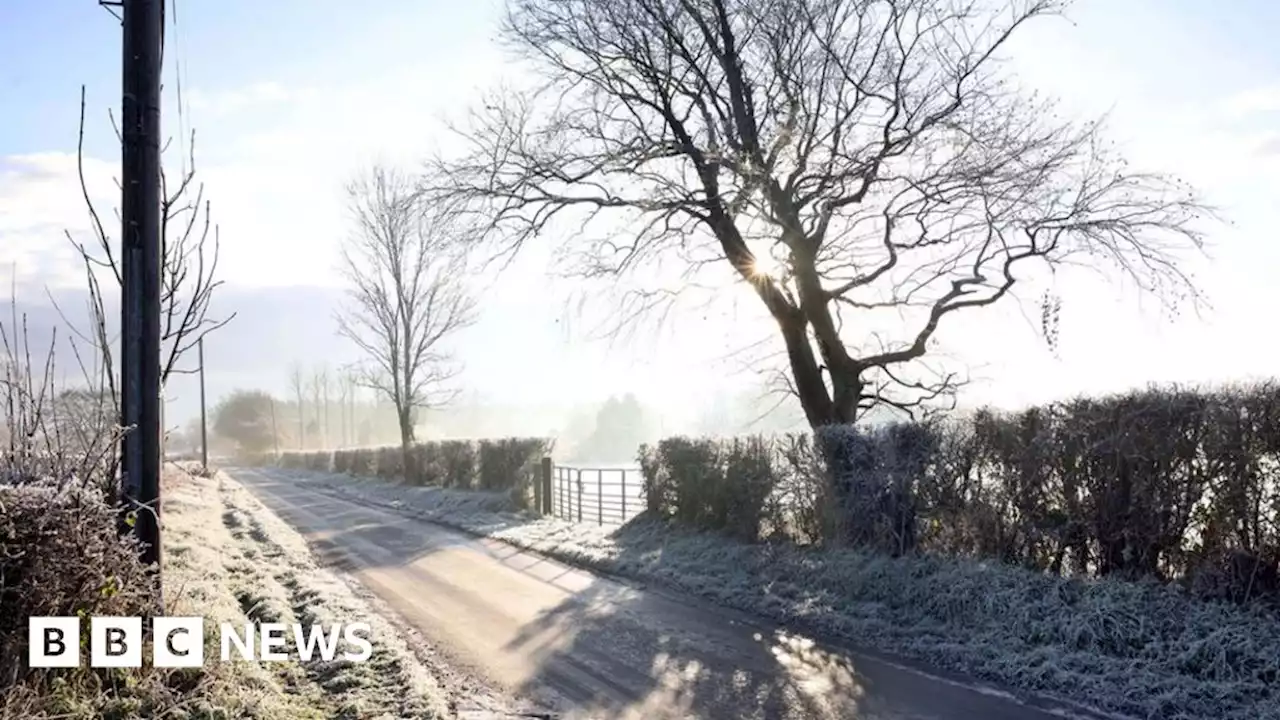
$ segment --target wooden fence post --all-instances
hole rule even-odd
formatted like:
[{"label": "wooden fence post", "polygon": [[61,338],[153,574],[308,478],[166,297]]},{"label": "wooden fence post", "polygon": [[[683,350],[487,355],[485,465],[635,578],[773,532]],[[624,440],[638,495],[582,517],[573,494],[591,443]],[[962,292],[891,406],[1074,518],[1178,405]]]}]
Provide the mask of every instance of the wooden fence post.
[{"label": "wooden fence post", "polygon": [[626,506],[626,484],[627,470],[622,468],[621,473],[621,521],[624,525],[627,521]]},{"label": "wooden fence post", "polygon": [[551,494],[552,488],[551,480],[552,472],[552,461],[550,457],[543,457],[541,463],[541,470],[536,494],[539,514],[552,514]]}]

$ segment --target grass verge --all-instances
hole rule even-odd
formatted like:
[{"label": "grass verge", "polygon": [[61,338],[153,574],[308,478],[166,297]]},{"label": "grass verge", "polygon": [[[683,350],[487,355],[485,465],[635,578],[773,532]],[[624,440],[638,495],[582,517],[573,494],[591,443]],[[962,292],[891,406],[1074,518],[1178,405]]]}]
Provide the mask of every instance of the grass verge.
[{"label": "grass verge", "polygon": [[339,657],[329,663],[319,658],[265,664],[236,662],[209,666],[222,677],[224,692],[219,695],[234,717],[271,718],[443,718],[449,716],[443,691],[385,620],[370,610],[341,578],[317,565],[301,537],[260,507],[247,492],[221,474],[205,479],[182,474],[173,480],[165,498],[166,558],[166,589],[170,596],[167,614],[199,614],[207,618],[207,655],[218,653],[216,623],[272,622],[314,624],[365,622],[372,624],[374,655],[365,663],[351,663]]}]

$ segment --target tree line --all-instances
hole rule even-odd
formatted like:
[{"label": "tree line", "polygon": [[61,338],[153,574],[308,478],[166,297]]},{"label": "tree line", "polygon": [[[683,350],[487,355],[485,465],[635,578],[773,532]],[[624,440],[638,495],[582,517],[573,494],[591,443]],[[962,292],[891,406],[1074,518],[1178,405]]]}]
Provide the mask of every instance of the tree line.
[{"label": "tree line", "polygon": [[[227,452],[243,454],[277,453],[288,451],[321,450],[372,446],[398,435],[397,412],[387,400],[360,387],[351,374],[336,373],[321,364],[307,373],[299,362],[290,371],[291,393],[281,398],[261,389],[241,389],[233,391],[219,400],[210,413],[211,444]],[[188,431],[188,442],[200,440]]]}]

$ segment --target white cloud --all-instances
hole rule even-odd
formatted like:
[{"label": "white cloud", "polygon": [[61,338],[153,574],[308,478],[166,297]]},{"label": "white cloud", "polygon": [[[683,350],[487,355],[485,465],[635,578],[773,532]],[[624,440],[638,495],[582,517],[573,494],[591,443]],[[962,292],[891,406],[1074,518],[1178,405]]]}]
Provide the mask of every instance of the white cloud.
[{"label": "white cloud", "polygon": [[1273,132],[1266,135],[1257,142],[1255,149],[1255,154],[1260,157],[1264,158],[1280,156],[1280,133]]},{"label": "white cloud", "polygon": [[[0,157],[0,268],[0,278],[12,277],[19,286],[40,289],[74,286],[83,283],[83,267],[66,234],[70,233],[79,241],[92,245],[96,242],[90,231],[90,221],[81,190],[75,153],[44,152]],[[117,166],[109,162],[87,157],[84,162],[85,182],[109,234],[114,231],[114,177]]]},{"label": "white cloud", "polygon": [[502,69],[495,57],[479,52],[462,73],[440,64],[405,65],[359,84],[331,86],[323,91],[293,93],[253,119],[240,133],[210,122],[208,131],[200,129],[206,114],[193,114],[193,121],[205,142],[197,159],[216,222],[220,225],[223,254],[220,268],[229,281],[255,285],[330,284],[336,281],[337,246],[347,229],[342,187],[355,171],[373,161],[392,163],[412,172],[432,148],[442,141],[441,114],[464,107],[477,88],[494,78]]},{"label": "white cloud", "polygon": [[242,88],[209,92],[199,88],[193,88],[186,92],[185,100],[192,111],[215,117],[225,116],[250,108],[259,109],[263,106],[285,103],[298,97],[305,96],[307,92],[286,88],[277,82],[263,81]]},{"label": "white cloud", "polygon": [[1237,119],[1253,116],[1262,113],[1280,112],[1280,84],[1273,84],[1255,88],[1231,96],[1224,101],[1223,108],[1229,117]]}]

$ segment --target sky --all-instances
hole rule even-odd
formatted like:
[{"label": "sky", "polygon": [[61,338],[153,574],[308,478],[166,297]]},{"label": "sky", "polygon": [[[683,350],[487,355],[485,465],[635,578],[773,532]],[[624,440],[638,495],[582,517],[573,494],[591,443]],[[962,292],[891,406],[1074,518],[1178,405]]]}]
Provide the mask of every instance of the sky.
[{"label": "sky", "polygon": [[[341,190],[351,175],[375,160],[411,168],[448,141],[441,119],[459,116],[483,89],[506,78],[503,54],[494,44],[497,1],[382,0],[361,5],[324,0],[176,0],[165,69],[165,128],[180,151],[189,128],[196,128],[196,161],[221,232],[223,295],[217,310],[239,316],[209,341],[211,396],[247,385],[285,393],[289,362],[341,364],[357,356],[336,334],[332,314],[341,294],[337,249],[347,229]],[[1260,0],[1216,4],[1179,0],[1081,0],[1064,19],[1031,26],[1010,48],[1011,63],[1025,84],[1060,99],[1064,111],[1085,117],[1108,113],[1110,134],[1136,164],[1174,173],[1198,186],[1231,222],[1212,229],[1209,257],[1190,264],[1212,308],[1173,319],[1112,284],[1080,277],[1058,278],[1063,300],[1060,349],[1055,357],[1036,333],[1037,307],[1016,305],[959,316],[939,334],[949,362],[968,369],[974,381],[960,400],[1013,407],[1081,393],[1111,392],[1152,382],[1217,382],[1271,375],[1280,346],[1266,319],[1280,296],[1273,269],[1280,266],[1280,202],[1280,54],[1266,28],[1280,27],[1280,5]],[[119,102],[120,31],[116,21],[93,0],[0,2],[0,281],[17,286],[24,304],[43,303],[47,291],[67,291],[81,284],[80,269],[63,232],[85,237],[85,214],[76,179],[75,156],[80,87],[87,88],[86,173],[101,208],[113,207],[118,154],[107,113]],[[476,279],[482,319],[457,340],[468,397],[512,405],[566,405],[633,391],[654,406],[689,416],[716,394],[751,383],[730,351],[770,332],[749,294],[714,318],[690,314],[661,334],[643,333],[626,342],[595,340],[565,301],[572,288],[550,276],[545,248],[536,248],[499,276]],[[192,385],[182,378],[171,391],[175,416],[194,412]]]}]

